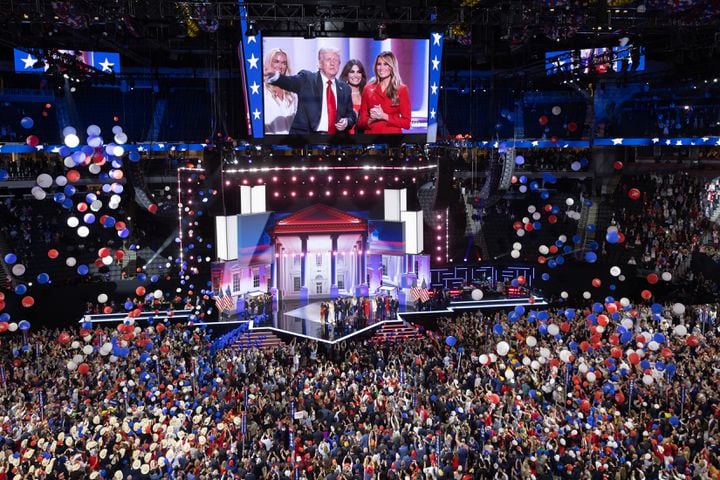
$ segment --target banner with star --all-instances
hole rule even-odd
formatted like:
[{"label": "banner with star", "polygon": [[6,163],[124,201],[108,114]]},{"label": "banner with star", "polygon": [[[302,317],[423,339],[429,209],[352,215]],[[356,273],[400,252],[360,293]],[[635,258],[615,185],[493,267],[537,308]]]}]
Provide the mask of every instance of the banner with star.
[{"label": "banner with star", "polygon": [[439,90],[441,83],[441,67],[443,39],[443,34],[438,32],[431,33],[430,52],[429,78],[428,87],[429,92],[428,97],[428,116],[427,143],[435,143],[437,136],[438,118],[438,104]]},{"label": "banner with star", "polygon": [[105,73],[111,74],[120,72],[120,54],[115,52],[78,51],[70,50],[52,50],[47,54],[41,50],[30,52],[22,49],[14,48],[14,63],[15,73],[26,73],[41,74],[48,70],[51,63],[58,62],[57,58],[63,56],[59,54],[73,55],[78,62],[83,63]]},{"label": "banner with star", "polygon": [[263,105],[263,70],[261,48],[262,36],[259,30],[253,35],[248,35],[248,21],[246,8],[243,3],[239,1],[240,15],[241,43],[239,47],[240,65],[241,76],[244,77],[245,89],[245,102],[249,134],[254,138],[263,138],[264,134]]}]

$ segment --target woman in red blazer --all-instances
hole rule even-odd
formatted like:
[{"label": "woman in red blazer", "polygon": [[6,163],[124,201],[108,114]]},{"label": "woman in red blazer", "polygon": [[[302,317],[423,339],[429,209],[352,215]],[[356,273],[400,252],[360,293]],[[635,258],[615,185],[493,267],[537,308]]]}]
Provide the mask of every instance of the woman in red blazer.
[{"label": "woman in red blazer", "polygon": [[397,59],[391,51],[384,51],[377,55],[374,66],[375,76],[364,89],[359,113],[358,126],[366,134],[401,134],[403,129],[409,129],[411,124],[411,107],[408,89],[402,82],[399,72]]}]

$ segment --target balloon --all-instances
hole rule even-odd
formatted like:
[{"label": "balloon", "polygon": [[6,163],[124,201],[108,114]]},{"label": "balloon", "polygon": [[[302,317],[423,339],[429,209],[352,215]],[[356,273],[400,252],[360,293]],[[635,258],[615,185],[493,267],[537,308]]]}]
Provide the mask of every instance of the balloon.
[{"label": "balloon", "polygon": [[641,193],[637,188],[631,188],[628,192],[629,199],[636,200],[640,199]]},{"label": "balloon", "polygon": [[80,373],[82,375],[86,375],[89,373],[90,369],[89,365],[86,363],[82,363],[77,367],[78,373]]},{"label": "balloon", "polygon": [[681,324],[682,325],[677,325],[674,329],[674,334],[677,336],[684,336],[688,333],[687,328],[686,326]]},{"label": "balloon", "polygon": [[97,299],[99,303],[106,303],[108,300],[108,295],[104,293],[102,293],[98,295]]},{"label": "balloon", "polygon": [[23,307],[28,308],[32,307],[34,305],[35,301],[33,297],[31,296],[25,296],[27,297],[23,297],[21,302]]},{"label": "balloon", "polygon": [[538,120],[540,124],[544,126],[547,125],[548,121],[549,121],[547,116],[545,115],[541,115]]},{"label": "balloon", "polygon": [[641,292],[641,297],[645,300],[649,300],[652,296],[652,292],[646,289]]},{"label": "balloon", "polygon": [[58,250],[54,249],[50,249],[48,252],[48,257],[51,259],[56,259],[59,255],[59,254]]},{"label": "balloon", "polygon": [[615,161],[613,164],[613,168],[616,170],[621,170],[623,167],[623,163],[620,161]]},{"label": "balloon", "polygon": [[29,129],[33,127],[34,126],[34,122],[32,118],[27,116],[22,118],[20,122],[21,126],[25,129]]},{"label": "balloon", "polygon": [[663,272],[661,276],[662,280],[667,282],[671,281],[672,277],[672,274],[669,272]]},{"label": "balloon", "polygon": [[619,276],[621,273],[621,269],[617,266],[612,266],[610,270],[610,274],[615,277]]},{"label": "balloon", "polygon": [[672,308],[672,310],[674,314],[679,316],[684,314],[685,312],[685,306],[681,303],[675,303]]},{"label": "balloon", "polygon": [[28,145],[32,147],[36,147],[38,146],[40,142],[39,138],[35,135],[29,135],[26,139],[27,146]]},{"label": "balloon", "polygon": [[557,106],[553,106],[551,110],[553,115],[557,116],[561,114],[562,110],[562,109],[560,106],[556,105]]},{"label": "balloon", "polygon": [[592,284],[595,288],[599,288],[602,284],[601,280],[599,278],[595,278],[592,280]]},{"label": "balloon", "polygon": [[502,341],[498,343],[496,347],[496,351],[499,355],[504,357],[505,356],[509,353],[510,349],[510,347],[508,343],[504,341]]},{"label": "balloon", "polygon": [[589,251],[585,253],[584,257],[587,263],[593,263],[597,261],[597,255],[595,252]]},{"label": "balloon", "polygon": [[531,347],[535,347],[537,344],[537,339],[533,336],[529,336],[526,338],[526,342],[527,346]]},{"label": "balloon", "polygon": [[5,263],[9,265],[13,264],[17,261],[17,257],[16,255],[12,253],[9,253],[5,255],[4,258]]},{"label": "balloon", "polygon": [[26,267],[22,264],[17,264],[13,266],[11,270],[12,272],[15,276],[23,276],[26,271]]},{"label": "balloon", "polygon": [[25,332],[29,331],[30,327],[30,322],[27,321],[27,320],[23,320],[18,323],[18,327],[21,331],[25,331]]},{"label": "balloon", "polygon": [[446,344],[451,347],[455,345],[457,341],[455,337],[453,336],[448,336],[446,339]]},{"label": "balloon", "polygon": [[647,282],[651,284],[655,284],[657,283],[659,279],[656,273],[649,273],[646,277]]},{"label": "balloon", "polygon": [[698,337],[694,335],[691,335],[687,337],[686,342],[688,346],[692,347],[696,347],[699,345],[699,341]]},{"label": "balloon", "polygon": [[483,291],[479,289],[474,289],[471,294],[471,296],[473,300],[478,301],[482,299],[483,297]]}]

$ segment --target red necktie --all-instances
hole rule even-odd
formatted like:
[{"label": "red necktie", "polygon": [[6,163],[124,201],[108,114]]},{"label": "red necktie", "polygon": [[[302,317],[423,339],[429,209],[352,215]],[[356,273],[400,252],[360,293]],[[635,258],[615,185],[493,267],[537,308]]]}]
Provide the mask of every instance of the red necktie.
[{"label": "red necktie", "polygon": [[328,134],[336,134],[335,122],[336,124],[336,115],[337,109],[335,97],[332,87],[332,80],[328,80],[327,83],[326,95],[327,99],[328,128]]}]

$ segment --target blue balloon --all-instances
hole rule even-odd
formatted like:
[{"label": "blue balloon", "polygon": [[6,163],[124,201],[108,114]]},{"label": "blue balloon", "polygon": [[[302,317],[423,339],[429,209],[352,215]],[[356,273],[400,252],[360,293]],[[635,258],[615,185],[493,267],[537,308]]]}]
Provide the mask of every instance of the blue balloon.
[{"label": "blue balloon", "polygon": [[72,185],[66,185],[63,190],[65,195],[68,197],[73,196],[76,192],[76,187]]},{"label": "blue balloon", "polygon": [[661,344],[665,343],[666,339],[663,333],[658,332],[653,335],[653,340],[658,343]]},{"label": "blue balloon", "polygon": [[663,307],[661,304],[655,303],[651,305],[651,310],[653,313],[658,314],[662,313],[663,309]]},{"label": "blue balloon", "polygon": [[27,286],[24,284],[18,284],[15,288],[15,293],[18,295],[22,295],[26,293],[27,291]]},{"label": "blue balloon", "polygon": [[562,256],[557,256],[555,259],[557,265],[563,265],[565,262],[565,258]]},{"label": "blue balloon", "polygon": [[87,275],[89,271],[89,267],[86,265],[82,264],[78,266],[77,269],[78,274],[83,275]]},{"label": "blue balloon", "polygon": [[543,273],[541,276],[542,280],[546,281],[550,279],[550,275],[547,273]]},{"label": "blue balloon", "polygon": [[451,347],[455,345],[457,341],[457,339],[453,336],[448,336],[446,339],[446,344]]},{"label": "blue balloon", "polygon": [[537,318],[541,321],[547,321],[549,317],[549,315],[547,311],[540,311],[539,313],[538,311]]},{"label": "blue balloon", "polygon": [[613,230],[614,231],[609,231],[606,235],[606,241],[609,243],[614,244],[618,242],[619,240],[619,236],[618,232]]},{"label": "blue balloon", "polygon": [[519,305],[515,307],[514,311],[519,315],[523,315],[525,312],[525,307],[521,305]]},{"label": "blue balloon", "polygon": [[585,253],[584,257],[586,262],[591,263],[595,263],[597,260],[597,255],[595,252],[589,251]]},{"label": "blue balloon", "polygon": [[572,308],[567,308],[565,311],[565,316],[567,319],[571,319],[575,318],[575,314],[576,314],[575,310]]},{"label": "blue balloon", "polygon": [[504,333],[504,329],[502,325],[498,324],[495,324],[493,328],[493,332],[497,335],[501,335]]},{"label": "blue balloon", "polygon": [[34,125],[34,120],[30,117],[25,116],[21,119],[20,123],[23,128],[28,129],[32,128]]},{"label": "blue balloon", "polygon": [[37,279],[38,283],[43,284],[45,284],[49,282],[50,278],[48,274],[46,273],[40,273],[37,277]]},{"label": "blue balloon", "polygon": [[26,320],[23,320],[18,323],[18,328],[22,331],[28,331],[30,328],[30,322]]},{"label": "blue balloon", "polygon": [[674,415],[670,417],[669,422],[672,426],[677,427],[680,423],[680,421],[678,417]]},{"label": "blue balloon", "polygon": [[592,306],[592,311],[596,313],[600,313],[602,312],[604,308],[603,304],[599,303],[600,302],[595,302]]},{"label": "blue balloon", "polygon": [[9,178],[9,174],[6,170],[2,169],[0,169],[0,181],[4,181],[8,179]]},{"label": "blue balloon", "polygon": [[9,253],[4,256],[4,260],[6,264],[12,264],[16,263],[17,259],[17,256],[13,253]]}]

